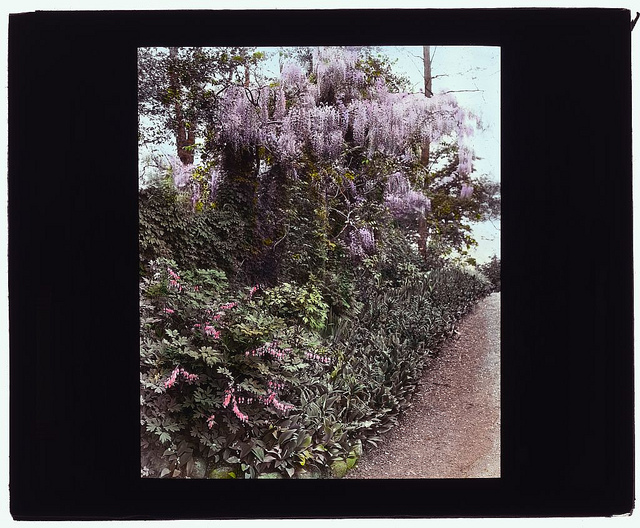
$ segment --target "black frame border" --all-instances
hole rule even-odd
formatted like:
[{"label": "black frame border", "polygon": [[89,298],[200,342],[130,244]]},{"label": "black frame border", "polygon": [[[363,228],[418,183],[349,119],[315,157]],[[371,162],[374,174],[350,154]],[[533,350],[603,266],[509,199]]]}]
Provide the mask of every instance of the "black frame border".
[{"label": "black frame border", "polygon": [[[473,9],[465,10],[387,10],[40,12],[9,16],[9,175],[10,477],[11,512],[15,519],[137,519],[210,518],[611,516],[633,509],[633,286],[632,253],[630,12],[622,9]],[[486,480],[266,481],[164,481],[139,478],[137,241],[136,48],[159,45],[316,45],[500,45],[502,74],[502,478]]]}]

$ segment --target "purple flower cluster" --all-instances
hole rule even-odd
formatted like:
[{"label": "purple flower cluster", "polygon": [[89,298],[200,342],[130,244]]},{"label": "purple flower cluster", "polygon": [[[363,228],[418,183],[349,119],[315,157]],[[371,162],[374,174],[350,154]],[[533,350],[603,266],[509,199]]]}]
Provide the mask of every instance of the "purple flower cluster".
[{"label": "purple flower cluster", "polygon": [[190,182],[195,167],[191,164],[185,165],[178,156],[170,156],[168,159],[172,177],[174,184],[177,189],[184,189]]},{"label": "purple flower cluster", "polygon": [[217,193],[222,177],[220,172],[216,168],[212,168],[210,172],[210,178],[208,183],[210,192],[209,196],[210,200],[214,199]]},{"label": "purple flower cluster", "polygon": [[390,175],[387,181],[385,197],[385,204],[397,218],[405,217],[409,215],[417,213],[421,215],[426,215],[431,209],[431,202],[429,198],[421,192],[412,189],[411,185],[407,178],[399,171]]},{"label": "purple flower cluster", "polygon": [[319,47],[314,50],[313,64],[317,82],[318,96],[322,100],[332,92],[337,100],[348,100],[354,97],[359,89],[363,87],[365,83],[364,73],[355,67],[359,57],[358,49],[330,47]]},{"label": "purple flower cluster", "polygon": [[354,100],[348,107],[356,143],[371,152],[378,151],[391,155],[403,156],[408,153],[406,147],[418,141],[437,142],[441,137],[451,134],[455,131],[458,141],[473,133],[473,127],[469,124],[470,116],[460,110],[455,101],[449,94],[438,94],[426,99],[422,94],[390,93],[385,85],[380,83],[373,90],[373,98],[368,100]]},{"label": "purple flower cluster", "polygon": [[283,64],[281,72],[281,82],[283,86],[293,91],[299,91],[297,92],[307,91],[309,87],[309,83],[306,75],[300,64],[294,61],[288,61]]},{"label": "purple flower cluster", "polygon": [[[290,60],[283,63],[279,82],[276,86],[253,89],[239,86],[229,87],[222,96],[221,130],[219,140],[238,149],[242,147],[264,145],[281,161],[292,161],[298,158],[306,147],[323,159],[336,160],[344,150],[345,135],[350,127],[353,132],[353,140],[370,154],[377,151],[389,155],[414,157],[413,145],[425,141],[436,142],[446,136],[453,136],[462,148],[464,138],[470,136],[478,125],[477,118],[459,107],[451,94],[438,94],[428,98],[421,94],[393,93],[381,79],[369,89],[368,97],[363,99],[361,93],[366,86],[364,73],[356,67],[359,56],[358,48],[321,47],[314,50],[313,65],[316,84],[311,83],[304,68],[296,62]],[[177,166],[174,173],[180,185],[185,185],[191,168]],[[470,163],[464,157],[459,170],[467,174],[470,170]],[[215,190],[217,177],[212,173],[211,189]],[[275,103],[270,116],[269,100]]]},{"label": "purple flower cluster", "polygon": [[323,105],[323,106],[314,107],[310,113],[310,119],[309,140],[314,152],[321,157],[327,159],[334,159],[340,156],[344,143],[344,131],[345,129],[343,117],[335,107]]},{"label": "purple flower cluster", "polygon": [[286,98],[284,90],[282,84],[280,84],[275,94],[275,108],[273,116],[274,120],[281,120],[285,117],[286,113]]},{"label": "purple flower cluster", "polygon": [[462,199],[466,199],[470,198],[472,194],[474,189],[473,186],[464,183],[461,188],[460,194],[460,198]]},{"label": "purple flower cluster", "polygon": [[214,168],[206,169],[190,164],[186,165],[177,157],[173,156],[169,158],[169,166],[175,188],[185,193],[190,195],[190,199],[193,206],[195,206],[196,202],[201,199],[203,193],[203,189],[201,185],[193,176],[197,173],[202,174],[202,170],[208,170],[210,175],[206,184],[209,188],[209,197],[211,198],[215,196],[220,180],[220,173]]},{"label": "purple flower cluster", "polygon": [[473,169],[472,161],[473,157],[472,153],[469,147],[464,145],[459,147],[458,152],[458,175],[465,176],[471,173]]},{"label": "purple flower cluster", "polygon": [[266,120],[268,116],[261,115],[259,109],[254,106],[247,96],[245,88],[236,86],[231,86],[226,90],[222,99],[222,103],[224,118],[222,122],[221,140],[230,143],[236,150],[246,146],[258,144],[261,142],[262,120]]},{"label": "purple flower cluster", "polygon": [[362,258],[375,252],[375,238],[372,231],[369,227],[365,226],[354,230],[350,233],[349,251],[352,257]]}]

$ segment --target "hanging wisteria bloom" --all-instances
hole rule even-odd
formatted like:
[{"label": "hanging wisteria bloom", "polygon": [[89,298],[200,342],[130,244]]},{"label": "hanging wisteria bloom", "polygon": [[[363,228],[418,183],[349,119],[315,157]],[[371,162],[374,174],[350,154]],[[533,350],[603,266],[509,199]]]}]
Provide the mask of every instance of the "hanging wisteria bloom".
[{"label": "hanging wisteria bloom", "polygon": [[465,145],[461,145],[458,150],[458,158],[459,162],[458,167],[458,171],[459,175],[464,176],[469,175],[473,169],[472,164],[472,160],[473,156],[469,147]]},{"label": "hanging wisteria bloom", "polygon": [[169,166],[175,187],[178,189],[184,189],[191,181],[194,169],[194,165],[190,164],[186,165],[176,156],[172,156],[168,158]]},{"label": "hanging wisteria bloom", "polygon": [[367,88],[365,74],[359,67],[359,48],[322,47],[314,49],[312,65],[315,83],[311,82],[306,70],[296,61],[288,60],[282,64],[279,82],[273,86],[251,89],[247,87],[231,86],[225,92],[221,101],[221,121],[220,140],[236,149],[265,146],[277,161],[288,163],[299,161],[304,154],[310,152],[325,162],[339,160],[351,142],[360,147],[370,156],[377,152],[411,161],[415,156],[415,147],[424,141],[435,142],[447,136],[457,141],[460,152],[459,174],[468,175],[471,171],[471,153],[464,143],[465,139],[473,133],[475,117],[459,107],[451,94],[436,94],[428,99],[424,94],[393,93],[381,78]]},{"label": "hanging wisteria bloom", "polygon": [[310,85],[305,72],[300,64],[294,61],[288,61],[283,64],[280,76],[282,86],[292,91],[303,92],[310,89]]},{"label": "hanging wisteria bloom", "polygon": [[318,96],[321,101],[330,98],[337,100],[351,100],[364,85],[365,79],[364,73],[355,67],[359,57],[358,48],[353,48],[319,47],[314,50],[313,59],[314,71],[317,81]]},{"label": "hanging wisteria bloom", "polygon": [[462,199],[466,199],[470,198],[473,192],[474,187],[465,183],[461,186],[460,197]]},{"label": "hanging wisteria bloom", "polygon": [[169,166],[168,166],[175,188],[187,195],[188,195],[193,207],[202,198],[204,189],[198,179],[204,175],[204,186],[209,188],[209,201],[214,199],[221,180],[220,170],[215,167],[206,167],[189,164],[185,165],[177,156],[168,157]]},{"label": "hanging wisteria bloom", "polygon": [[398,218],[410,216],[415,214],[426,215],[431,209],[431,201],[426,195],[419,191],[414,190],[406,177],[400,171],[389,175],[387,182],[385,196],[385,203],[395,217]]},{"label": "hanging wisteria bloom", "polygon": [[343,130],[339,111],[334,106],[322,105],[324,106],[315,107],[310,114],[310,127],[309,136],[312,149],[318,156],[329,160],[339,158],[343,148]]},{"label": "hanging wisteria bloom", "polygon": [[372,231],[369,227],[365,226],[354,230],[350,233],[349,251],[352,257],[362,258],[375,252],[375,239]]},{"label": "hanging wisteria bloom", "polygon": [[273,116],[274,120],[281,120],[285,117],[286,113],[286,98],[282,83],[278,87],[275,93],[275,108]]},{"label": "hanging wisteria bloom", "polygon": [[221,104],[223,108],[224,119],[222,120],[221,139],[231,145],[236,149],[258,144],[260,143],[262,127],[262,123],[266,120],[268,116],[261,115],[259,110],[250,100],[245,88],[236,86],[231,86],[225,92]]},{"label": "hanging wisteria bloom", "polygon": [[217,168],[212,168],[210,172],[210,176],[208,184],[209,184],[210,198],[212,200],[214,199],[217,193],[220,183],[222,179],[220,172]]}]

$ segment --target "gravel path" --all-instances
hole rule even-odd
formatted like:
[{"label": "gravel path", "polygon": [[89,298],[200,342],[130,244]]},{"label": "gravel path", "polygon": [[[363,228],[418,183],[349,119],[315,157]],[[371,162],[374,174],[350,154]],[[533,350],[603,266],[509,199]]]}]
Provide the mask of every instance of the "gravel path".
[{"label": "gravel path", "polygon": [[445,343],[437,358],[429,359],[411,406],[399,420],[399,425],[391,430],[377,447],[366,452],[355,467],[345,478],[355,479],[396,478],[496,478],[500,476],[500,293],[494,293],[481,301],[460,323],[457,336]]}]

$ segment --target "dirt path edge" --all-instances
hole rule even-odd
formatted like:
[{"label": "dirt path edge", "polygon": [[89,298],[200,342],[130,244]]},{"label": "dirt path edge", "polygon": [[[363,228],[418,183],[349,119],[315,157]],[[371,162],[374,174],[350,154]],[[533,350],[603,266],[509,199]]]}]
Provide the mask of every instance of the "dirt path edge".
[{"label": "dirt path edge", "polygon": [[494,293],[480,301],[461,321],[457,336],[446,342],[437,356],[428,361],[410,407],[400,418],[398,426],[386,434],[378,447],[367,451],[345,478],[353,479],[428,478],[500,478],[500,293]]}]

